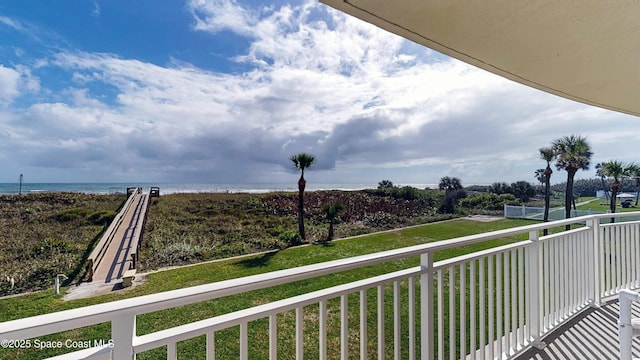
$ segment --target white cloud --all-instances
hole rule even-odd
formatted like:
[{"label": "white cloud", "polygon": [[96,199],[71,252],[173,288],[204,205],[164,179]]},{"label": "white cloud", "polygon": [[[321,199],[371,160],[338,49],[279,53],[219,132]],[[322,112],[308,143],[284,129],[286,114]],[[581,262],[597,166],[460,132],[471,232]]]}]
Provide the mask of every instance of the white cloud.
[{"label": "white cloud", "polygon": [[100,17],[101,11],[100,5],[96,2],[94,0],[93,4],[93,8],[91,12],[91,16],[94,17]]},{"label": "white cloud", "polygon": [[0,105],[6,105],[12,102],[19,94],[20,73],[14,69],[8,68],[0,64]]},{"label": "white cloud", "polygon": [[187,5],[195,20],[194,29],[213,32],[218,32],[224,30],[228,30],[246,35],[251,34],[255,19],[253,14],[246,9],[240,6],[233,0],[190,0]]},{"label": "white cloud", "polygon": [[[444,175],[459,176],[465,184],[499,181],[533,180],[533,171],[542,166],[537,150],[559,136],[575,133],[587,135],[597,153],[615,158],[621,136],[631,143],[638,143],[638,124],[630,117],[573,103],[524,87],[453,60],[443,58],[374,27],[312,2],[268,8],[247,8],[234,1],[193,0],[188,5],[195,22],[193,29],[214,35],[224,30],[235,32],[251,40],[246,53],[233,60],[255,66],[245,73],[227,74],[202,70],[177,60],[165,67],[114,55],[64,51],[48,59],[37,60],[31,70],[63,69],[71,82],[68,88],[57,92],[55,100],[40,101],[4,119],[0,113],[0,136],[7,134],[5,146],[17,148],[27,164],[53,170],[75,166],[111,177],[102,181],[157,180],[273,182],[288,181],[289,155],[303,150],[317,155],[317,181],[376,181],[402,173],[401,183],[435,183]],[[0,76],[0,100],[12,101],[22,88],[36,93],[45,86],[26,69],[0,68],[11,76]]]}]

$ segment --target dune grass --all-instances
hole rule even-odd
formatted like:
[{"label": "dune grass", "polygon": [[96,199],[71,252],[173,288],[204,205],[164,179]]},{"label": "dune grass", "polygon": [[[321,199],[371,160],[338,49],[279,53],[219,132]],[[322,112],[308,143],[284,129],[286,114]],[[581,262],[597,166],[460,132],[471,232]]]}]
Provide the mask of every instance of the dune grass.
[{"label": "dune grass", "polygon": [[53,277],[57,274],[66,274],[70,282],[81,278],[84,272],[84,263],[94,244],[127,198],[123,195],[98,195],[71,193],[36,193],[24,195],[0,195],[0,249],[0,296],[47,288],[51,286]]},{"label": "dune grass", "polygon": [[[159,292],[304,265],[354,256],[462,236],[529,224],[533,222],[522,220],[502,220],[491,222],[480,222],[465,220],[458,220],[430,224],[417,227],[332,242],[327,245],[315,245],[296,247],[269,254],[197,265],[148,274],[146,283],[125,291],[86,299],[63,301],[51,291],[0,300],[0,308],[7,310],[0,313],[0,321],[4,321]],[[280,299],[417,265],[418,258],[390,262],[365,268],[298,282],[273,288],[255,291],[235,296],[142,315],[138,317],[137,326],[139,335]],[[100,325],[46,337],[46,339],[64,339],[87,340],[110,338],[109,324]],[[435,261],[490,247],[524,239],[520,236],[452,249],[435,254]],[[237,358],[237,341],[233,340],[237,330],[232,329],[216,335],[216,345],[220,358]],[[178,352],[184,358],[200,358],[204,350],[204,339],[199,338],[179,343]],[[259,335],[266,325],[265,321],[257,321],[250,326],[251,347],[258,358],[263,357],[265,351],[264,340]],[[0,349],[0,359],[32,359],[55,355],[56,351],[21,351]],[[294,316],[288,313],[278,317],[278,328],[283,334],[291,333],[295,322]],[[305,333],[311,334],[315,331],[317,312],[305,308]],[[138,359],[157,359],[167,357],[160,349],[139,355]],[[280,346],[282,354],[292,354],[294,343],[284,338]],[[313,338],[310,336],[308,348],[310,358],[317,357]],[[333,300],[329,305],[330,312],[334,317],[338,305]],[[358,313],[354,310],[351,316],[350,323],[357,324]],[[371,304],[369,309],[375,309],[375,304]],[[370,320],[375,325],[375,317]],[[351,303],[358,303],[355,298]],[[331,325],[337,320],[330,320]]]}]

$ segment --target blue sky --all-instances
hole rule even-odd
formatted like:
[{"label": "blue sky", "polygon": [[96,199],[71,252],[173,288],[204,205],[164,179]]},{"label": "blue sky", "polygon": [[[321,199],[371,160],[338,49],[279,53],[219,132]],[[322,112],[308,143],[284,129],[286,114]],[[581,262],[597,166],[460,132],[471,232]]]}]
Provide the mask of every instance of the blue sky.
[{"label": "blue sky", "polygon": [[[309,182],[373,183],[387,179],[399,184],[435,184],[443,176],[457,176],[466,184],[524,180],[534,182],[533,171],[545,165],[538,157],[538,149],[558,137],[573,134],[586,135],[594,150],[594,163],[612,159],[636,161],[628,146],[639,142],[640,126],[634,117],[586,106],[518,85],[412,43],[313,1],[126,1],[122,0],[58,2],[29,0],[0,3],[0,181],[13,183],[23,173],[26,182],[295,182],[296,174],[287,158],[302,151],[316,155],[317,162],[307,175]],[[579,177],[591,177],[595,171],[579,173]],[[556,172],[556,182],[562,181],[565,173]]]}]

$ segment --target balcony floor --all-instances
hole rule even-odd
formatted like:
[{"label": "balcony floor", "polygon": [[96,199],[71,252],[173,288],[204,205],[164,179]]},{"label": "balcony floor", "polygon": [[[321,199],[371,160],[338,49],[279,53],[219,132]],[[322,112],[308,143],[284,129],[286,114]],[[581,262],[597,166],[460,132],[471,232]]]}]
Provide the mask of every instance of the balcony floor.
[{"label": "balcony floor", "polygon": [[[546,343],[546,347],[540,350],[533,348],[527,351],[517,358],[518,360],[535,359],[539,360],[556,359],[599,359],[619,359],[618,315],[619,313],[618,298],[605,303],[598,309],[588,309],[563,325],[547,336],[542,340]],[[633,345],[633,358],[640,357],[640,339],[635,338]],[[633,317],[640,317],[640,304],[634,301],[632,309]]]}]

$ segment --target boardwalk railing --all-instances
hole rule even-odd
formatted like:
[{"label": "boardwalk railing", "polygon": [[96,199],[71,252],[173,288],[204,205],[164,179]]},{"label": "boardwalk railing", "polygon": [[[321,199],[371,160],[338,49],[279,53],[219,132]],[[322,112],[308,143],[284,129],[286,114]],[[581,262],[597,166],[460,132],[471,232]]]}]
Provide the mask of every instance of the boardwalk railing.
[{"label": "boardwalk railing", "polygon": [[[623,222],[631,213],[589,216],[502,230],[246,277],[7,322],[0,324],[0,339],[28,339],[106,322],[111,324],[111,340],[106,347],[95,347],[63,355],[63,359],[129,359],[153,349],[160,349],[168,359],[175,359],[183,341],[193,339],[204,350],[197,357],[212,359],[230,356],[228,347],[238,348],[233,357],[242,359],[259,358],[351,358],[359,354],[359,358],[430,359],[466,359],[511,358],[531,346],[543,346],[542,338],[585,308],[598,305],[605,298],[615,294],[621,289],[638,287],[640,256],[640,221]],[[248,307],[185,324],[140,335],[135,320],[139,315],[179,307],[181,312],[190,311],[187,305],[328,275],[338,276],[351,269],[369,269],[381,263],[399,265],[401,269],[348,283],[264,303],[258,298]],[[524,240],[442,261],[433,261],[440,251],[512,236],[522,236]],[[541,237],[539,232],[546,227],[555,229],[568,224],[587,224],[573,229]],[[228,336],[236,337],[236,341],[228,342]],[[616,223],[608,223],[613,216]]]},{"label": "boardwalk railing", "polygon": [[116,215],[109,226],[88,258],[87,269],[88,280],[92,281],[96,269],[101,262],[118,228],[121,224],[125,214],[130,210],[136,196],[139,196],[140,188],[133,192],[128,198],[120,212]]},{"label": "boardwalk railing", "polygon": [[134,229],[133,230],[133,242],[131,246],[132,250],[131,254],[132,264],[132,269],[137,269],[138,259],[138,251],[140,248],[140,242],[145,224],[148,210],[149,210],[150,201],[149,201],[152,195],[152,190],[150,190],[148,194],[142,198],[142,200],[139,204],[140,208]]}]

